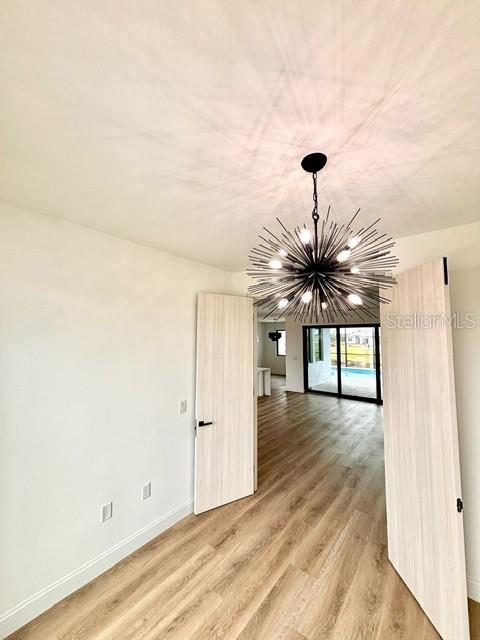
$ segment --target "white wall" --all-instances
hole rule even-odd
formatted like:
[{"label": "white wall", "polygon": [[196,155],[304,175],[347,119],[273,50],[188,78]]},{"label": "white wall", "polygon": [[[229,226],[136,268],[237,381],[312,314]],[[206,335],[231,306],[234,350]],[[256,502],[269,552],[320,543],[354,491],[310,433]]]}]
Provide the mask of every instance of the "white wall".
[{"label": "white wall", "polygon": [[462,316],[468,313],[475,313],[477,328],[473,330],[454,330],[454,352],[456,392],[459,433],[463,496],[465,507],[464,516],[466,539],[467,565],[469,596],[480,602],[480,420],[480,397],[478,391],[480,376],[480,267],[454,269],[450,275],[452,308]]},{"label": "white wall", "polygon": [[[189,512],[192,500],[194,377],[196,292],[203,291],[234,293],[238,279],[233,275],[78,226],[4,205],[0,206],[0,638],[15,629]],[[106,523],[100,523],[100,507],[112,499],[114,504],[114,517]],[[142,503],[139,490],[146,481],[152,481],[152,497]],[[179,416],[178,407],[181,399],[188,399],[188,414]]]},{"label": "white wall", "polygon": [[[285,375],[286,371],[286,356],[277,356],[276,349],[276,344],[268,337],[268,333],[274,331],[276,325],[272,322],[257,322],[257,334],[259,338],[259,343],[257,343],[257,360],[258,366],[266,367],[270,368],[272,374],[281,375]],[[285,330],[285,322],[277,322],[277,330]]]},{"label": "white wall", "polygon": [[303,350],[303,335],[302,324],[287,317],[285,322],[287,343],[286,354],[286,390],[294,392],[304,392]]},{"label": "white wall", "polygon": [[399,258],[400,262],[397,272],[402,272],[417,265],[440,256],[447,256],[450,270],[465,268],[477,266],[480,259],[480,222],[452,227],[431,232],[397,239],[393,253]]}]

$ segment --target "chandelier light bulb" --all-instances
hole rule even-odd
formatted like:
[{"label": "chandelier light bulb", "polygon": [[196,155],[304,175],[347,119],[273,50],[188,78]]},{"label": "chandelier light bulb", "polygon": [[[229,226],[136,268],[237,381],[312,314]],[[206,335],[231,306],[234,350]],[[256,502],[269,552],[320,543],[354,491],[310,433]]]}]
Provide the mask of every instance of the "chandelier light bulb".
[{"label": "chandelier light bulb", "polygon": [[299,236],[302,243],[305,244],[309,243],[311,240],[311,232],[307,229],[305,227],[301,229],[300,234]]},{"label": "chandelier light bulb", "polygon": [[354,305],[362,305],[363,303],[362,299],[358,294],[352,293],[350,294],[349,294],[347,298],[350,303]]},{"label": "chandelier light bulb", "polygon": [[326,302],[322,302],[321,305],[321,306],[324,311],[327,307],[328,306]]},{"label": "chandelier light bulb", "polygon": [[276,259],[272,259],[269,263],[270,268],[273,269],[278,270],[282,268],[282,263],[280,260]]},{"label": "chandelier light bulb", "polygon": [[301,298],[303,303],[309,303],[312,299],[312,293],[311,291],[307,291],[302,294]]},{"label": "chandelier light bulb", "polygon": [[359,274],[360,273],[360,269],[357,267],[355,266],[351,268],[351,273],[355,274]]},{"label": "chandelier light bulb", "polygon": [[288,304],[288,299],[284,298],[283,298],[279,301],[278,306],[278,307],[282,309],[286,307]]},{"label": "chandelier light bulb", "polygon": [[348,241],[348,247],[351,249],[353,249],[359,245],[361,241],[362,237],[358,235],[354,236]]},{"label": "chandelier light bulb", "polygon": [[280,248],[278,252],[278,254],[282,257],[287,257],[288,253],[285,249],[281,248]]},{"label": "chandelier light bulb", "polygon": [[351,253],[349,249],[347,249],[340,252],[337,257],[337,261],[339,262],[343,262],[347,260],[350,256]]}]

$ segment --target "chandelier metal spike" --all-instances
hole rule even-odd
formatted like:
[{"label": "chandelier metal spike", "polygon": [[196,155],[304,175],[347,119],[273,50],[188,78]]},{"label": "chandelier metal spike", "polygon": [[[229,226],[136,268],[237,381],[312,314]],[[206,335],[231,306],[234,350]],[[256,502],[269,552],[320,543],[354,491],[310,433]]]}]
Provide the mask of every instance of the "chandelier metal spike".
[{"label": "chandelier metal spike", "polygon": [[322,153],[312,153],[303,158],[301,165],[304,170],[312,174],[313,184],[313,234],[306,226],[296,227],[290,232],[277,217],[281,228],[277,235],[264,226],[265,234],[260,234],[260,244],[252,250],[249,256],[252,267],[246,271],[257,282],[248,289],[257,298],[256,305],[266,311],[266,317],[280,312],[302,322],[313,322],[322,318],[331,323],[339,316],[345,319],[353,311],[366,322],[378,316],[378,304],[389,302],[381,292],[393,286],[395,281],[390,272],[399,262],[391,253],[394,243],[393,239],[374,228],[380,219],[367,226],[354,231],[352,225],[359,213],[359,208],[347,224],[338,225],[330,218],[331,206],[319,226],[317,174],[326,165],[327,157]]}]

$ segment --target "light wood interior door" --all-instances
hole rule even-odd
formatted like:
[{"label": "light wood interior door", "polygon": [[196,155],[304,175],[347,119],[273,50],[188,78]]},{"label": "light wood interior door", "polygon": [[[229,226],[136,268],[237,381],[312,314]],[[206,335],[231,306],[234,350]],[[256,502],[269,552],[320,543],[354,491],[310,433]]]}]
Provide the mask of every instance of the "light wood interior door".
[{"label": "light wood interior door", "polygon": [[447,321],[451,317],[446,263],[440,258],[399,275],[393,291],[391,304],[382,306],[381,327],[384,395],[385,457],[389,559],[444,640],[465,640],[469,638],[463,522],[463,515],[457,502],[462,496],[461,489],[453,362],[452,330]]},{"label": "light wood interior door", "polygon": [[195,470],[194,511],[197,514],[249,495],[254,492],[256,420],[256,393],[255,384],[256,368],[254,360],[255,347],[254,338],[254,312],[252,299],[245,297],[201,293],[198,297],[197,322],[197,354]]}]

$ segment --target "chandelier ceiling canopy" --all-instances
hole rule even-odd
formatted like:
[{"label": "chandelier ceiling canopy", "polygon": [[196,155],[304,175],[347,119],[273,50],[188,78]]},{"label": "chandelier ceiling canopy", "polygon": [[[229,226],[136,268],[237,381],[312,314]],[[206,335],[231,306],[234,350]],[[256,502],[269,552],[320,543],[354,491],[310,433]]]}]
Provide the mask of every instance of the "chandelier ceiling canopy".
[{"label": "chandelier ceiling canopy", "polygon": [[246,272],[257,282],[248,289],[257,298],[256,305],[266,311],[266,316],[288,315],[303,322],[313,322],[322,318],[330,322],[339,316],[346,319],[349,312],[355,310],[360,317],[366,320],[377,317],[378,304],[388,302],[381,292],[396,284],[390,272],[399,262],[391,253],[394,243],[392,238],[376,230],[375,226],[380,219],[368,226],[355,229],[351,227],[361,209],[356,212],[348,224],[338,225],[330,217],[330,206],[324,219],[319,224],[317,182],[317,173],[326,165],[327,157],[322,153],[312,153],[303,158],[301,165],[304,170],[312,174],[313,182],[313,232],[305,225],[289,231],[277,217],[281,228],[276,235],[264,227],[266,234],[260,235],[261,243],[249,253],[252,267]]}]

